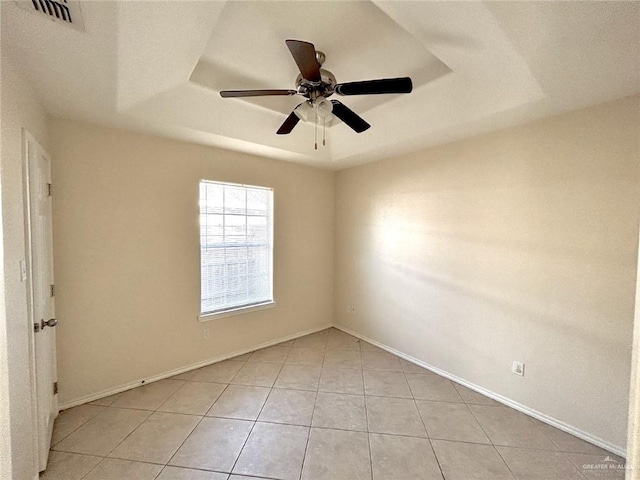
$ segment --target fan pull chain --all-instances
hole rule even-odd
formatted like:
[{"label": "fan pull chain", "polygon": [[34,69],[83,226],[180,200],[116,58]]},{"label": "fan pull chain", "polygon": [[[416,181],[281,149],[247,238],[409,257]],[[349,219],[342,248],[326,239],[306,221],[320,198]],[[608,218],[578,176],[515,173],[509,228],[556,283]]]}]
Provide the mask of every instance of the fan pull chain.
[{"label": "fan pull chain", "polygon": [[314,108],[315,116],[315,142],[314,147],[316,151],[318,149],[317,140],[318,121],[317,109]]},{"label": "fan pull chain", "polygon": [[326,117],[324,117],[322,118],[323,128],[323,138],[322,142],[323,146],[326,146],[325,138],[326,124]]}]

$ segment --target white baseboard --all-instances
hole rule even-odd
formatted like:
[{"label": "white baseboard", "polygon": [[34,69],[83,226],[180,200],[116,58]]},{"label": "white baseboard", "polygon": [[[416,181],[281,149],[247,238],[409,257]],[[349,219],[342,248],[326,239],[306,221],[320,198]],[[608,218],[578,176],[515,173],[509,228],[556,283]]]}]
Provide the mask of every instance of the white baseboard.
[{"label": "white baseboard", "polygon": [[334,324],[329,323],[322,326],[307,330],[259,344],[248,348],[212,358],[183,367],[165,372],[148,378],[138,380],[113,388],[66,402],[60,405],[58,409],[63,410],[119,393],[147,384],[216,363],[235,357],[263,348],[271,346],[323,330],[332,327]]},{"label": "white baseboard", "polygon": [[378,347],[410,362],[451,380],[525,414],[597,446],[622,457],[626,459],[626,450],[622,447],[613,444],[547,415],[537,411],[506,397],[469,382],[457,376],[412,357],[384,344],[349,329],[341,325],[334,324],[333,327]]}]

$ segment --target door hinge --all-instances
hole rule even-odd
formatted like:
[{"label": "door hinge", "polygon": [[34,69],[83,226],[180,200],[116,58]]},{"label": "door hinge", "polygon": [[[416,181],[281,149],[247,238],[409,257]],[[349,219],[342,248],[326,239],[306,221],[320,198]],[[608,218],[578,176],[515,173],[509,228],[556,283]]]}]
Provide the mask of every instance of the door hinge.
[{"label": "door hinge", "polygon": [[53,385],[53,393],[54,395],[58,394],[58,382],[54,382]]},{"label": "door hinge", "polygon": [[51,183],[47,183],[47,196],[52,196],[52,185]]},{"label": "door hinge", "polygon": [[53,297],[54,297],[55,293],[55,288],[54,284],[51,284],[50,287],[50,296]]}]

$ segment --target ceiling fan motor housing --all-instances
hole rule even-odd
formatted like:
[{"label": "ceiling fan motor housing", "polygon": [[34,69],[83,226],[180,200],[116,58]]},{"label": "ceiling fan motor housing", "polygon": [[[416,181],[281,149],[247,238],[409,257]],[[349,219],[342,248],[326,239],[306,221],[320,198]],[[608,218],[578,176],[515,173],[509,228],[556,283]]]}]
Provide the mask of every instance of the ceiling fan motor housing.
[{"label": "ceiling fan motor housing", "polygon": [[335,86],[337,83],[336,79],[333,73],[324,69],[320,69],[321,78],[321,82],[312,82],[304,78],[299,74],[296,79],[295,84],[299,94],[311,99],[321,97],[330,97],[334,92]]}]

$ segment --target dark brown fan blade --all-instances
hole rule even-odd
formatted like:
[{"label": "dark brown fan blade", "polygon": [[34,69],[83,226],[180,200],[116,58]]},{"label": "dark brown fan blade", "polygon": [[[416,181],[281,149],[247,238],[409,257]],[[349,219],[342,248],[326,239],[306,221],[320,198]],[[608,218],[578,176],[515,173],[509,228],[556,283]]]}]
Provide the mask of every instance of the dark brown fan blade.
[{"label": "dark brown fan blade", "polygon": [[335,93],[342,95],[360,95],[383,94],[395,94],[410,93],[412,90],[412,80],[408,77],[393,78],[344,83],[335,85]]},{"label": "dark brown fan blade", "polygon": [[300,120],[298,116],[293,112],[286,118],[286,119],[280,127],[276,133],[280,135],[289,134],[297,124]]},{"label": "dark brown fan blade", "polygon": [[360,133],[370,128],[369,124],[354,112],[337,100],[331,100],[333,107],[332,113],[346,124],[351,128],[358,133]]},{"label": "dark brown fan blade", "polygon": [[316,58],[316,51],[314,45],[308,42],[296,40],[286,40],[286,44],[290,51],[301,73],[303,78],[312,82],[317,82],[321,81],[320,67]]},{"label": "dark brown fan blade", "polygon": [[294,95],[298,93],[296,90],[271,89],[269,90],[231,90],[219,91],[222,98],[242,97],[269,96],[287,96]]}]

